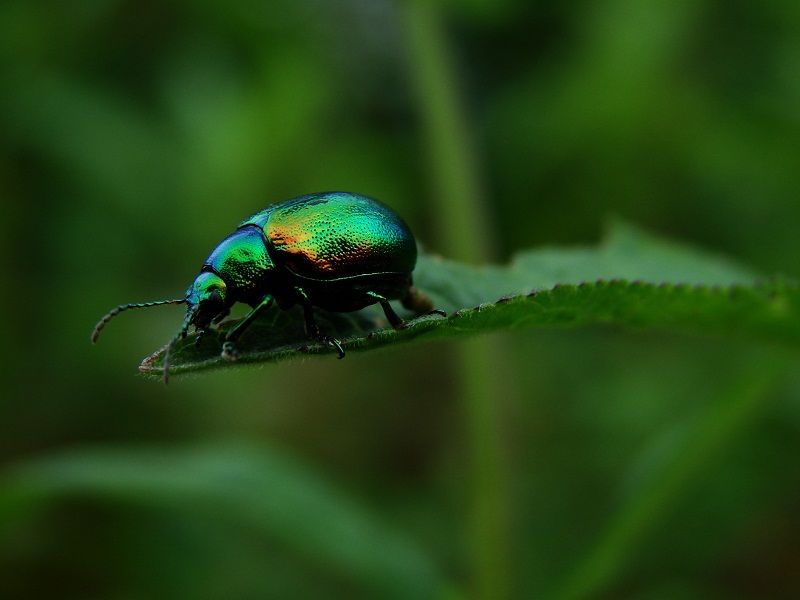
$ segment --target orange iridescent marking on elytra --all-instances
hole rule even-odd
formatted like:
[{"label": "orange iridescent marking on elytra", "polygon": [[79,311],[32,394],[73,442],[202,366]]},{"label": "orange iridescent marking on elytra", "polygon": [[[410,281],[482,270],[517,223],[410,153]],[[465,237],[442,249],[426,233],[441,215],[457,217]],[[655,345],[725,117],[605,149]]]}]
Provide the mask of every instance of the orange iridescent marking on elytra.
[{"label": "orange iridescent marking on elytra", "polygon": [[275,252],[280,255],[288,268],[309,277],[329,278],[334,274],[338,277],[359,275],[368,272],[400,272],[412,269],[416,258],[416,248],[409,243],[409,232],[404,223],[396,218],[386,218],[390,211],[385,206],[359,196],[332,193],[320,195],[313,200],[302,203],[294,203],[274,209],[267,215],[257,215],[252,219],[264,222],[265,233]]}]

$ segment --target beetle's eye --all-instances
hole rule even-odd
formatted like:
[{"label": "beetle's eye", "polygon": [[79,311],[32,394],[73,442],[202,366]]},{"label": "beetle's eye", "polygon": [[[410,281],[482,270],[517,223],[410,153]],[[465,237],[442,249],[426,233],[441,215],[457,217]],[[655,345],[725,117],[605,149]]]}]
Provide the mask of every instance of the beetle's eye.
[{"label": "beetle's eye", "polygon": [[213,303],[214,304],[218,304],[222,303],[222,297],[219,291],[217,290],[213,290],[209,296],[209,301]]}]

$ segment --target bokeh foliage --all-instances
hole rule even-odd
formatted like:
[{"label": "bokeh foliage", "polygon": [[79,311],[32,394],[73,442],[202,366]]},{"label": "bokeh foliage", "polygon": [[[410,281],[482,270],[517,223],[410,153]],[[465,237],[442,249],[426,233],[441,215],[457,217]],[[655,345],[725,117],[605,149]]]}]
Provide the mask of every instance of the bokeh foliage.
[{"label": "bokeh foliage", "polygon": [[[796,354],[769,345],[668,332],[631,333],[604,326],[581,331],[535,330],[493,335],[481,350],[500,349],[491,369],[466,370],[461,341],[405,345],[337,360],[322,358],[185,379],[168,389],[135,376],[139,357],[166,341],[180,325],[179,308],[121,316],[96,349],[87,343],[92,324],[106,309],[121,302],[171,297],[185,289],[207,251],[241,219],[268,202],[316,190],[347,189],[379,197],[404,215],[428,251],[470,253],[457,233],[470,226],[474,261],[506,258],[522,247],[594,243],[611,215],[728,255],[762,273],[799,277],[797,230],[800,223],[800,7],[790,0],[751,2],[620,0],[565,3],[512,0],[444,0],[427,13],[424,0],[252,1],[8,0],[0,4],[0,229],[7,275],[0,441],[5,468],[0,493],[0,597],[130,598],[547,597],[560,598],[796,598],[800,592],[800,478],[792,463],[800,448],[800,390]],[[460,222],[439,200],[467,173],[477,207]],[[480,391],[494,412],[488,430],[473,436],[464,386]],[[449,150],[469,149],[453,166],[440,157]],[[480,512],[488,481],[495,510]],[[483,534],[496,562],[484,565]],[[475,514],[498,517],[476,529]],[[467,119],[453,118],[451,94]]]}]

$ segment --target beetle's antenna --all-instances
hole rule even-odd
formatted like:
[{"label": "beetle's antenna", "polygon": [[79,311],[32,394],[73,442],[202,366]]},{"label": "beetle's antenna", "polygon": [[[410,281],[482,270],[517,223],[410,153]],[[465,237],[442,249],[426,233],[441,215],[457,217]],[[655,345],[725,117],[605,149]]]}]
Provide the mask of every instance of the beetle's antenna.
[{"label": "beetle's antenna", "polygon": [[116,307],[107,313],[96,325],[91,335],[91,340],[93,344],[97,342],[100,333],[109,321],[122,312],[131,309],[145,308],[150,307],[168,304],[179,304],[186,303],[186,299],[182,299],[155,301],[142,303],[134,303],[121,305]]},{"label": "beetle's antenna", "polygon": [[164,358],[163,369],[164,373],[163,380],[166,386],[169,382],[169,374],[171,354],[175,346],[179,340],[186,337],[191,321],[197,311],[190,308],[187,313],[182,326],[180,330],[167,346],[164,353]]}]

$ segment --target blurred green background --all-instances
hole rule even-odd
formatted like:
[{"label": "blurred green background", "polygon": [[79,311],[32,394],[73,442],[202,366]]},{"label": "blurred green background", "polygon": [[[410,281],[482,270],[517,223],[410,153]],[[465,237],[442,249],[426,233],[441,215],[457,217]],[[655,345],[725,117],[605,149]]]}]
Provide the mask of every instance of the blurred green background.
[{"label": "blurred green background", "polygon": [[800,377],[780,351],[739,342],[663,333],[632,334],[605,328],[492,335],[481,341],[409,345],[386,350],[177,379],[169,388],[135,375],[139,359],[166,342],[180,324],[182,309],[169,307],[127,315],[112,324],[96,348],[87,340],[95,319],[120,302],[176,297],[183,292],[209,251],[240,219],[271,202],[313,191],[343,189],[377,196],[403,214],[427,250],[475,262],[506,259],[517,249],[547,244],[594,244],[612,215],[727,254],[766,273],[800,276],[800,4],[795,0],[550,2],[515,0],[283,0],[259,1],[6,0],[0,4],[0,228],[6,280],[0,416],[0,598],[562,598],[713,599],[800,598]]}]

